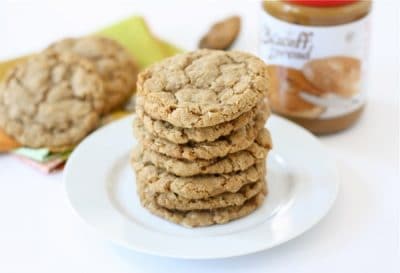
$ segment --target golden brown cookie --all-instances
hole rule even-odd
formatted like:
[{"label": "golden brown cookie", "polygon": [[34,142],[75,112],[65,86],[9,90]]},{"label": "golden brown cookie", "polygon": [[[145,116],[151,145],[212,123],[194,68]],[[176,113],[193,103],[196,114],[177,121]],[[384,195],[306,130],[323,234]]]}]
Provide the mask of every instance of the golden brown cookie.
[{"label": "golden brown cookie", "polygon": [[0,89],[0,127],[9,135],[25,146],[34,148],[43,147],[58,149],[75,145],[96,127],[99,121],[99,116],[103,109],[105,95],[102,81],[92,63],[81,59],[74,55],[66,53],[60,54],[47,52],[30,57],[27,61],[18,65],[10,71]]},{"label": "golden brown cookie", "polygon": [[202,199],[218,195],[222,193],[229,192],[233,193],[238,191],[242,187],[247,184],[256,182],[265,176],[265,161],[261,161],[243,171],[236,172],[225,174],[201,175],[186,177],[182,177],[176,176],[162,169],[157,167],[150,163],[143,162],[140,152],[136,150],[132,154],[132,166],[136,174],[136,180],[140,183],[146,183],[146,190],[151,194],[172,192],[185,198],[192,199]]},{"label": "golden brown cookie", "polygon": [[262,161],[265,159],[268,152],[272,147],[272,141],[268,131],[264,128],[259,133],[254,143],[244,150],[239,151],[235,153],[230,154],[225,157],[206,160],[198,159],[194,161],[173,158],[148,149],[141,149],[138,151],[144,163],[150,163],[175,175],[183,177],[204,174],[217,174],[230,173],[240,171],[244,171],[258,162]]},{"label": "golden brown cookie", "polygon": [[200,50],[174,56],[153,65],[138,75],[137,94],[142,98],[137,102],[143,107],[144,111],[154,119],[166,121],[177,127],[192,128],[207,127],[232,120],[249,111],[262,99],[267,95],[269,80],[267,69],[263,61],[252,55],[246,53],[231,51],[227,52],[215,50]]},{"label": "golden brown cookie", "polygon": [[106,97],[104,113],[107,113],[120,107],[128,101],[135,87],[138,70],[131,57],[127,51],[115,41],[107,38],[95,36],[88,36],[80,38],[70,38],[62,40],[51,45],[47,50],[58,52],[70,52],[78,55],[90,61],[94,64],[104,83]]},{"label": "golden brown cookie", "polygon": [[344,97],[351,97],[360,91],[361,63],[358,59],[342,56],[337,56],[333,57],[330,57],[312,60],[306,63],[303,68],[303,72],[305,76],[313,85],[327,93],[331,92]]},{"label": "golden brown cookie", "polygon": [[300,95],[301,92],[306,92],[318,96],[323,96],[324,92],[319,90],[307,81],[302,74],[301,71],[290,68],[277,66],[269,66],[268,69],[271,76],[271,91],[268,96],[271,108],[274,112],[291,117],[316,118],[322,114],[325,109],[323,107],[316,105],[304,100]]},{"label": "golden brown cookie", "polygon": [[135,119],[134,126],[135,135],[137,136],[143,147],[174,158],[191,160],[202,159],[209,160],[218,157],[223,157],[231,153],[246,149],[248,147],[253,143],[260,131],[264,126],[267,117],[267,113],[261,111],[257,113],[256,117],[243,127],[238,129],[227,136],[223,136],[216,140],[211,142],[206,142],[182,144],[176,144],[157,137],[145,131],[143,124],[140,119]]},{"label": "golden brown cookie", "polygon": [[148,209],[151,213],[174,223],[188,227],[195,227],[208,226],[216,224],[223,224],[250,214],[262,205],[265,198],[265,193],[261,192],[240,206],[234,206],[210,210],[203,210],[181,211],[167,209],[162,207],[157,204],[154,198],[149,198],[139,191],[138,193],[142,206]]},{"label": "golden brown cookie", "polygon": [[156,194],[154,197],[157,204],[162,207],[173,210],[185,211],[196,210],[213,209],[224,208],[232,206],[239,206],[243,205],[246,201],[252,198],[256,195],[262,191],[265,191],[265,183],[263,179],[255,183],[249,184],[244,186],[238,191],[234,193],[222,193],[222,194],[204,199],[188,199],[180,196],[172,192]]},{"label": "golden brown cookie", "polygon": [[140,120],[141,120],[146,131],[157,137],[165,139],[173,143],[180,144],[184,144],[190,142],[209,142],[214,141],[220,137],[228,135],[234,131],[244,126],[254,119],[259,110],[266,111],[267,117],[271,114],[268,106],[264,100],[255,107],[249,111],[244,113],[234,120],[225,122],[214,126],[199,128],[188,128],[176,127],[169,123],[161,120],[155,120],[145,113],[143,109],[140,105],[136,107],[136,112]]}]

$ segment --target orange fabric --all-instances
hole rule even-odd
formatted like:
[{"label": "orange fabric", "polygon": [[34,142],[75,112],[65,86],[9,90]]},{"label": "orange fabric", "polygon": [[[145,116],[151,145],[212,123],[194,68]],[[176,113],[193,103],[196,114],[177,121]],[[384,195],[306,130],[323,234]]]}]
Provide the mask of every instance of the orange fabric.
[{"label": "orange fabric", "polygon": [[[12,137],[8,136],[0,127],[0,153],[9,151],[16,148],[21,147],[21,145],[15,140]],[[6,74],[8,70],[14,66],[18,63],[26,59],[26,56],[6,61],[0,63],[0,82],[2,81]]]},{"label": "orange fabric", "polygon": [[0,152],[7,152],[16,148],[21,147],[21,146],[17,141],[10,137],[0,128]]}]

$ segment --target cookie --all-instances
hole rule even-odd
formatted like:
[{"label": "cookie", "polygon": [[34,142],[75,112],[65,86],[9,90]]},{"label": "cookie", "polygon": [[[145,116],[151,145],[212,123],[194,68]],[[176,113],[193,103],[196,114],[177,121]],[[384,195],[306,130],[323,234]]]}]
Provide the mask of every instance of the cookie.
[{"label": "cookie", "polygon": [[173,143],[180,144],[184,144],[190,142],[210,142],[215,140],[222,136],[230,135],[234,131],[244,126],[252,120],[260,109],[267,112],[267,117],[271,114],[268,105],[263,101],[249,111],[244,113],[234,120],[215,125],[215,126],[199,128],[188,128],[176,127],[169,123],[161,120],[157,120],[153,119],[145,113],[142,107],[138,106],[136,109],[137,116],[141,120],[146,131],[157,137],[165,139]]},{"label": "cookie", "polygon": [[204,160],[198,159],[194,161],[183,160],[170,157],[148,149],[141,149],[140,151],[143,163],[150,163],[175,175],[184,177],[202,174],[217,174],[228,173],[246,170],[247,169],[261,160],[265,159],[268,152],[272,147],[272,141],[268,131],[264,128],[259,133],[254,143],[244,150],[239,151],[228,155],[222,158],[216,158],[208,160]]},{"label": "cookie", "polygon": [[254,197],[247,201],[241,206],[234,206],[212,210],[204,210],[182,211],[172,210],[159,206],[156,202],[154,198],[149,198],[143,194],[138,193],[142,206],[148,209],[152,213],[157,216],[186,227],[195,227],[208,226],[216,224],[223,224],[250,214],[262,205],[265,198],[265,192],[260,192]]},{"label": "cookie", "polygon": [[324,92],[315,87],[305,79],[301,71],[287,67],[275,66],[268,66],[271,78],[271,91],[269,94],[269,99],[272,110],[277,113],[284,115],[293,117],[312,118],[316,118],[324,112],[324,107],[316,105],[304,100],[301,96],[301,92],[306,92],[318,96],[323,96]]},{"label": "cookie", "polygon": [[303,99],[298,91],[294,89],[287,89],[286,91],[281,93],[273,92],[269,95],[269,99],[271,106],[272,111],[276,113],[290,117],[298,117],[302,118],[313,119],[317,118],[325,111],[324,107],[314,104]]},{"label": "cookie", "polygon": [[324,92],[321,91],[308,82],[301,73],[301,71],[290,68],[278,66],[270,66],[268,67],[271,77],[271,91],[268,96],[271,108],[276,113],[291,117],[311,118],[310,119],[319,117],[325,110],[325,108],[311,103],[305,100],[301,96],[301,92],[306,92],[313,95],[319,96],[323,96]]},{"label": "cookie", "polygon": [[360,91],[361,64],[360,60],[354,58],[342,56],[337,56],[335,57],[330,57],[312,60],[306,63],[303,68],[303,72],[306,78],[314,85],[325,92],[331,92],[347,98],[351,97]]},{"label": "cookie", "polygon": [[206,142],[182,144],[176,144],[157,137],[145,131],[142,121],[139,119],[135,119],[134,124],[134,130],[143,147],[171,157],[190,160],[204,159],[209,160],[218,157],[222,157],[227,155],[247,148],[254,142],[259,132],[264,126],[267,116],[266,112],[259,112],[254,119],[244,126],[233,132],[229,136],[224,136],[212,142]]},{"label": "cookie", "polygon": [[104,113],[107,113],[118,108],[127,102],[135,88],[137,74],[138,70],[131,57],[127,51],[115,41],[107,38],[95,36],[86,36],[88,37],[76,38],[68,38],[55,43],[49,46],[48,51],[63,52],[70,52],[78,55],[90,61],[94,64],[104,83],[104,87],[106,94],[106,101]]},{"label": "cookie", "polygon": [[197,199],[195,200],[182,197],[171,192],[167,193],[161,193],[154,196],[156,203],[160,206],[169,209],[183,211],[211,209],[215,209],[228,207],[233,206],[240,206],[266,188],[265,180],[261,180],[255,183],[249,184],[242,187],[238,192],[234,193],[223,193],[214,197],[210,197],[205,199]]},{"label": "cookie", "polygon": [[205,49],[173,56],[151,66],[138,75],[137,92],[143,98],[139,101],[145,112],[154,119],[166,121],[177,127],[191,128],[208,127],[232,120],[249,111],[262,99],[267,95],[269,80],[267,68],[264,62],[255,56],[246,53],[231,51],[206,50]]},{"label": "cookie", "polygon": [[138,150],[134,150],[131,157],[132,166],[136,174],[136,180],[147,184],[147,189],[151,194],[172,192],[189,199],[202,199],[218,195],[225,192],[229,192],[234,193],[247,184],[256,182],[265,176],[265,161],[259,162],[243,171],[224,174],[200,175],[188,177],[180,177],[172,174],[163,169],[159,168],[152,164],[143,162],[141,154]]},{"label": "cookie", "polygon": [[74,55],[66,53],[61,54],[55,53],[41,53],[30,58],[25,62],[20,64],[10,71],[0,89],[0,127],[9,135],[25,146],[34,148],[45,147],[60,150],[64,147],[74,146],[98,125],[99,117],[104,105],[105,96],[102,79],[98,75],[93,64]]}]

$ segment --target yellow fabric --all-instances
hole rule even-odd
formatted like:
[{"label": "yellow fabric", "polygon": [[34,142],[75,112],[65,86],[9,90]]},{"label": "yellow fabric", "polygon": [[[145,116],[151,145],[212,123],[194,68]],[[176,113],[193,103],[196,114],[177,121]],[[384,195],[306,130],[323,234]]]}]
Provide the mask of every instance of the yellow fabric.
[{"label": "yellow fabric", "polygon": [[8,70],[17,64],[21,62],[27,58],[27,56],[23,56],[15,59],[9,60],[8,60],[1,62],[0,63],[0,80],[1,82],[4,78]]},{"label": "yellow fabric", "polygon": [[[142,69],[153,63],[162,59],[179,53],[181,50],[173,45],[159,39],[152,34],[143,17],[133,16],[105,28],[95,33],[95,35],[99,35],[113,39],[117,41],[129,51],[139,68]],[[0,128],[0,152],[6,152],[21,146],[17,142],[8,136]],[[0,82],[3,80],[8,70],[17,64],[25,60],[28,56],[24,56],[17,58],[0,62]],[[107,122],[121,117],[126,113],[119,111],[118,113],[114,113],[109,116],[104,118]]]}]

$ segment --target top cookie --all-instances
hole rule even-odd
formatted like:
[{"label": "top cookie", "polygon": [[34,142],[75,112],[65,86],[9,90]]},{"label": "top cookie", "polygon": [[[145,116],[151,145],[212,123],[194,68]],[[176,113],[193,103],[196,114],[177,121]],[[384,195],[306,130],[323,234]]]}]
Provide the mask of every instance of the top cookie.
[{"label": "top cookie", "polygon": [[75,145],[92,130],[98,125],[100,113],[103,109],[104,97],[103,83],[92,64],[72,54],[43,53],[30,58],[10,71],[0,89],[0,126],[8,134],[25,146],[32,147],[45,147],[58,150]]},{"label": "top cookie", "polygon": [[106,100],[104,112],[105,114],[119,107],[127,101],[130,97],[135,88],[137,72],[138,71],[129,54],[125,49],[116,42],[108,38],[93,36],[88,36],[81,38],[68,38],[55,43],[49,46],[48,51],[54,51],[59,53],[66,52],[70,52],[78,55],[90,61],[94,64],[104,83],[104,87],[106,94]]},{"label": "top cookie", "polygon": [[249,111],[267,94],[269,81],[267,70],[265,63],[256,57],[246,53],[230,51],[232,52],[213,50],[201,50],[174,56],[152,66],[139,74],[137,86],[138,95],[142,97],[140,101],[142,107],[152,118],[166,121],[177,127],[194,128],[211,126],[234,119],[245,112]]}]

